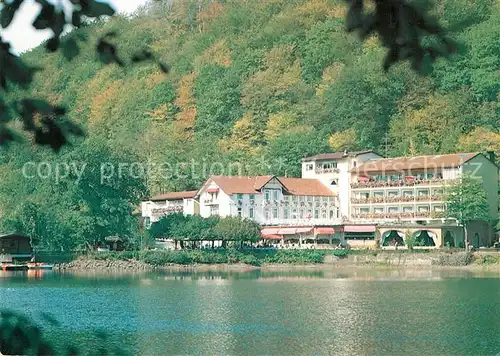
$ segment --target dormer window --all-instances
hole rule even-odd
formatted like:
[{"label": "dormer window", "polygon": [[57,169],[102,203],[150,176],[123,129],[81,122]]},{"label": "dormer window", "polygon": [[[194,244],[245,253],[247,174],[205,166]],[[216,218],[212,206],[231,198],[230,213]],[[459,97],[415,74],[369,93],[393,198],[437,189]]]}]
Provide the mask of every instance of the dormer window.
[{"label": "dormer window", "polygon": [[338,179],[333,179],[330,184],[330,185],[335,186],[339,185],[338,184]]}]

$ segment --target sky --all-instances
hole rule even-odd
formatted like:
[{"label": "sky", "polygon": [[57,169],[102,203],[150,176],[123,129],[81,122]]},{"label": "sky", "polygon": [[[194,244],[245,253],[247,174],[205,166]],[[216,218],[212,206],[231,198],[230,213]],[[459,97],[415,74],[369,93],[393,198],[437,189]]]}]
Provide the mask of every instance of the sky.
[{"label": "sky", "polygon": [[[37,31],[32,28],[31,24],[39,12],[41,6],[32,0],[25,0],[25,1],[10,26],[5,30],[0,30],[0,33],[4,41],[10,42],[13,52],[18,53],[18,54],[35,47],[45,40],[49,38],[51,34],[50,30]],[[137,9],[141,5],[145,4],[148,0],[109,0],[108,2],[120,13],[131,13]]]}]

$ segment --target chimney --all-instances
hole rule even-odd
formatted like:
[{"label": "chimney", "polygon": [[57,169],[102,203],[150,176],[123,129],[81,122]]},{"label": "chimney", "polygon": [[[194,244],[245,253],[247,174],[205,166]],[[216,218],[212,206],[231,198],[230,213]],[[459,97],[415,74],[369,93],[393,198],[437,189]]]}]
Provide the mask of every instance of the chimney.
[{"label": "chimney", "polygon": [[487,151],[488,157],[490,161],[496,164],[496,156],[495,151]]}]

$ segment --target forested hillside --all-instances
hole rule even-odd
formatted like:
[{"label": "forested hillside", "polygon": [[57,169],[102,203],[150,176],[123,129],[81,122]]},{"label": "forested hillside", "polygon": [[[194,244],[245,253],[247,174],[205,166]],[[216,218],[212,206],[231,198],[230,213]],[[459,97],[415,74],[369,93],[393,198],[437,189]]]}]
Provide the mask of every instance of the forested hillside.
[{"label": "forested hillside", "polygon": [[[88,134],[85,141],[76,140],[58,154],[24,143],[2,149],[0,197],[4,229],[24,230],[40,237],[75,235],[68,247],[97,239],[106,234],[131,234],[133,229],[125,220],[141,197],[164,191],[197,188],[209,173],[227,173],[229,163],[240,162],[244,174],[300,175],[299,160],[303,156],[340,149],[374,149],[389,156],[500,149],[499,87],[500,83],[500,2],[496,0],[439,0],[433,10],[445,27],[462,27],[450,36],[464,44],[466,52],[446,60],[438,60],[431,75],[424,77],[415,74],[407,63],[398,64],[384,74],[381,64],[385,51],[375,36],[364,42],[343,30],[345,9],[343,0],[211,0],[178,0],[173,2],[156,2],[140,10],[131,18],[117,17],[71,33],[77,39],[86,38],[77,57],[70,62],[59,53],[48,54],[41,47],[23,55],[27,63],[43,67],[28,94],[68,108],[68,118],[80,124]],[[170,65],[170,74],[164,75],[152,63],[129,66],[103,65],[96,60],[93,48],[98,38],[109,31],[118,31],[114,40],[125,59],[140,48],[150,48],[158,58]],[[22,166],[28,161],[57,163],[88,162],[82,179],[74,172],[63,179],[23,178]],[[148,168],[142,175],[138,163],[133,170],[113,171],[113,179],[102,182],[101,163],[117,164],[137,162]],[[222,172],[209,171],[214,161]],[[26,93],[12,92],[12,100]]]}]

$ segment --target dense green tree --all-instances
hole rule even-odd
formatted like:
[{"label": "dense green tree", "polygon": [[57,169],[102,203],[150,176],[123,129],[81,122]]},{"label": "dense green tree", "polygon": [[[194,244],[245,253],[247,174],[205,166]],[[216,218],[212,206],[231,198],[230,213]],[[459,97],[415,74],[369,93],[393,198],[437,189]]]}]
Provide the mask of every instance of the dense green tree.
[{"label": "dense green tree", "polygon": [[465,175],[460,178],[451,186],[446,190],[445,194],[446,208],[445,213],[448,218],[456,219],[464,227],[465,241],[466,247],[469,243],[467,229],[469,223],[475,220],[490,221],[489,208],[486,191],[484,189],[483,184],[480,178]]},{"label": "dense green tree", "polygon": [[330,152],[328,144],[327,137],[321,136],[317,132],[300,130],[296,131],[292,131],[284,132],[267,145],[261,162],[259,162],[262,171],[268,173],[283,176],[296,177],[300,177],[301,171],[301,167],[300,162],[302,158],[322,152]]}]

